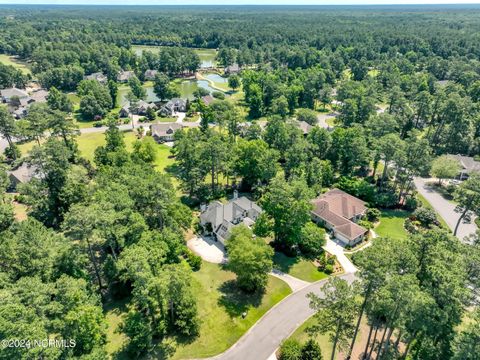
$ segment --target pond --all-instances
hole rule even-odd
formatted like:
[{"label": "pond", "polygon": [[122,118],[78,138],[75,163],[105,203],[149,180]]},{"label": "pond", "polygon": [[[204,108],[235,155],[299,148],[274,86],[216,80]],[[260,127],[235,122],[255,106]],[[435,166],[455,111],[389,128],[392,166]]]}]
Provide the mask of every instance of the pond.
[{"label": "pond", "polygon": [[187,80],[180,82],[177,86],[181,94],[181,98],[186,98],[191,100],[194,99],[193,92],[199,87],[203,88],[211,93],[216,90],[214,89],[210,86],[208,81],[204,80]]},{"label": "pond", "polygon": [[[198,55],[201,61],[200,68],[209,68],[215,66],[216,49],[200,49],[196,48],[198,49],[193,49]],[[135,45],[134,45],[132,48],[133,52],[138,56],[142,55],[143,51],[149,51],[153,53],[159,53],[162,47],[162,46]]]},{"label": "pond", "polygon": [[[130,88],[126,86],[124,87],[120,87],[118,90],[117,100],[117,104],[118,106],[122,106],[126,104],[127,103],[127,99],[126,99],[128,92],[129,94]],[[144,87],[147,95],[145,101],[150,102],[156,102],[160,100],[156,95],[154,92],[153,86],[147,86],[149,87]]]},{"label": "pond", "polygon": [[214,73],[210,74],[208,74],[204,75],[204,77],[216,83],[220,83],[224,84],[228,83],[228,78],[226,78]]},{"label": "pond", "polygon": [[[208,80],[195,80],[184,80],[176,83],[177,88],[179,89],[181,98],[193,100],[194,98],[193,94],[196,89],[200,87],[205,89],[211,93],[215,91],[209,84]],[[118,98],[117,96],[118,104],[116,105],[122,106],[127,103],[126,97],[130,89],[128,86],[121,86],[118,91]],[[144,86],[147,94],[145,101],[150,102],[156,102],[160,100],[154,92],[153,86]]]}]

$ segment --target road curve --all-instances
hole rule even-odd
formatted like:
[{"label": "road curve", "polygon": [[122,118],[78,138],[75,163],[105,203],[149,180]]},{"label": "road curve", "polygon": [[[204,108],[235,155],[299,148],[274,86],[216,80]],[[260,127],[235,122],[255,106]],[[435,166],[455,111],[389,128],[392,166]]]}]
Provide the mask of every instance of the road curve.
[{"label": "road curve", "polygon": [[[320,296],[324,295],[320,288],[328,279],[324,279],[291,294],[271,309],[240,338],[240,340],[222,354],[209,358],[212,360],[266,360],[292,332],[309,318],[314,312],[309,306],[309,299],[305,296],[309,293],[312,292]],[[355,275],[350,273],[338,276],[352,283],[355,279]]]}]

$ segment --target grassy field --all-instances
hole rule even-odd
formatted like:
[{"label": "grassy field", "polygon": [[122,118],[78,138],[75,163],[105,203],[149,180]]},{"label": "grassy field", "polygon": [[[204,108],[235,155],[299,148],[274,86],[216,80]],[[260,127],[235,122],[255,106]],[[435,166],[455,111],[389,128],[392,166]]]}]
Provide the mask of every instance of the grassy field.
[{"label": "grassy field", "polygon": [[389,237],[393,239],[402,239],[408,237],[408,232],[404,228],[404,222],[406,218],[410,215],[410,212],[402,210],[382,210],[382,214],[380,218],[380,224],[375,228],[375,232],[382,237]]},{"label": "grassy field", "polygon": [[297,257],[288,257],[280,252],[276,252],[274,256],[274,266],[279,270],[290,275],[305,281],[314,282],[326,278],[327,276],[326,274],[318,270],[311,261]]},{"label": "grassy field", "polygon": [[31,74],[31,71],[27,64],[21,61],[16,59],[15,57],[4,54],[0,54],[0,63],[2,63],[5,65],[9,65],[14,67],[19,70],[24,74]]}]

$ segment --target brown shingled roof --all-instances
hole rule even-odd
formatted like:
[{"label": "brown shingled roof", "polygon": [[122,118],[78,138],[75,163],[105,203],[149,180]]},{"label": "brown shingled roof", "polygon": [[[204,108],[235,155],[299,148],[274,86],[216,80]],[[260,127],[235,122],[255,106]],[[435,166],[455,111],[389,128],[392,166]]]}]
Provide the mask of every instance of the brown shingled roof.
[{"label": "brown shingled roof", "polygon": [[365,233],[368,230],[348,220],[358,215],[363,214],[366,209],[365,202],[339,189],[333,189],[313,200],[314,209],[312,213],[335,227],[335,230],[351,240]]}]

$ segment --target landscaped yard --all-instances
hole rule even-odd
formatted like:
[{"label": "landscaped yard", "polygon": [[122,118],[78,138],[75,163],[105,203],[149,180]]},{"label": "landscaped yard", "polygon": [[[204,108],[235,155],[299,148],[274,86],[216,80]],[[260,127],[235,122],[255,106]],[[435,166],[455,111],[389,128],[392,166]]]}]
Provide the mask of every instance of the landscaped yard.
[{"label": "landscaped yard", "polygon": [[450,231],[450,228],[443,218],[436,212],[428,201],[424,196],[419,193],[417,193],[417,197],[420,201],[421,202],[423,207],[433,210],[434,210],[437,215],[437,217],[439,221],[442,225],[445,230]]},{"label": "landscaped yard", "polygon": [[19,60],[13,56],[11,56],[4,54],[0,54],[0,63],[2,63],[5,65],[9,65],[14,67],[19,70],[24,74],[31,74],[31,71],[27,64]]},{"label": "landscaped yard", "polygon": [[309,282],[314,282],[326,278],[328,275],[323,272],[319,271],[311,261],[298,257],[288,257],[282,253],[276,252],[274,256],[274,267],[283,272],[300,279]]},{"label": "landscaped yard", "polygon": [[[188,344],[179,344],[173,359],[203,358],[221,353],[232,345],[270,308],[292,292],[286,283],[270,275],[266,292],[263,296],[255,295],[246,295],[236,289],[234,281],[235,277],[233,273],[222,270],[220,265],[203,262],[201,270],[193,274],[196,280],[195,284],[198,303],[199,316],[202,321],[199,338]],[[241,315],[244,311],[248,312],[244,320]]]},{"label": "landscaped yard", "polygon": [[[198,313],[201,320],[200,335],[191,342],[178,343],[173,359],[201,358],[215,355],[224,351],[232,345],[267,311],[273,306],[292,292],[286,283],[270,275],[266,291],[263,296],[258,294],[246,295],[236,289],[234,281],[235,275],[228,271],[223,270],[220,265],[204,262],[200,271],[194,273],[194,290],[198,303]],[[107,349],[109,353],[113,354],[120,351],[126,339],[123,335],[116,332],[126,310],[122,304],[118,304],[107,309],[107,321],[109,327],[107,331],[108,344]],[[247,316],[242,320],[242,312],[247,312]]]},{"label": "landscaped yard", "polygon": [[402,239],[408,237],[408,232],[405,230],[404,225],[405,220],[410,214],[410,212],[402,210],[382,210],[382,214],[380,218],[380,223],[374,230],[379,236],[384,237],[389,237],[393,239]]},{"label": "landscaped yard", "polygon": [[[355,344],[352,354],[352,359],[359,359],[361,354],[365,348],[369,328],[365,316],[362,319],[361,323]],[[298,328],[289,338],[297,340],[304,344],[309,338],[309,335],[306,331],[307,328],[315,324],[316,321],[314,317],[311,317]],[[321,349],[322,353],[324,359],[328,359],[331,357],[332,347],[328,334],[319,334],[313,337],[318,343]],[[343,354],[337,349],[335,358],[339,360],[344,358]]]}]

